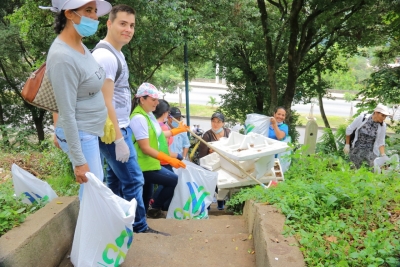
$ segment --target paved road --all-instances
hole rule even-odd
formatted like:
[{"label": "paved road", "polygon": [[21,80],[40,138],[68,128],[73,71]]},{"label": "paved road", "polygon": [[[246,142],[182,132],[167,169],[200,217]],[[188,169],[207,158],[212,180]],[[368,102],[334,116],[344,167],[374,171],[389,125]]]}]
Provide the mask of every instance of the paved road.
[{"label": "paved road", "polygon": [[[189,102],[192,104],[206,105],[210,101],[210,97],[215,98],[217,103],[221,102],[221,95],[226,94],[226,87],[217,84],[193,82],[190,87],[191,89],[189,93]],[[342,99],[342,94],[334,94],[332,95],[337,98],[335,100],[331,99],[323,98],[324,105],[324,109],[327,116],[340,116],[345,117],[349,116],[351,108],[351,104]],[[299,113],[306,114],[310,113],[311,105],[313,104],[296,104],[291,107]],[[179,94],[178,93],[174,94],[166,94],[164,99],[170,102],[179,102]],[[314,115],[319,115],[320,113],[318,105],[314,105]],[[182,96],[182,101],[185,102],[185,94],[183,91]],[[353,111],[353,115],[357,110],[354,106]],[[353,105],[359,102],[355,101],[354,100]]]},{"label": "paved road", "polygon": [[[209,130],[211,127],[210,119],[201,118],[195,117],[194,117],[190,119],[190,124],[193,125],[200,125],[200,129],[202,129],[205,131]],[[299,126],[295,128],[299,132],[300,136],[298,142],[303,145],[304,141],[305,127]],[[317,137],[317,138],[321,137],[323,132],[321,128],[318,132]]]}]

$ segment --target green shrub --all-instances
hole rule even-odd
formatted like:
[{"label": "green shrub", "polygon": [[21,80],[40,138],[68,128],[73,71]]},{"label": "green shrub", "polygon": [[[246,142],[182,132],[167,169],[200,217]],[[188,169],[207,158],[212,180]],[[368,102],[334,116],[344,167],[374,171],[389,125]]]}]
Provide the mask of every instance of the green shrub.
[{"label": "green shrub", "polygon": [[228,206],[239,207],[243,201],[250,199],[260,202],[272,204],[278,207],[287,218],[283,234],[294,235],[298,240],[308,266],[395,266],[399,263],[396,259],[400,254],[400,215],[400,180],[398,174],[378,175],[365,168],[354,170],[341,157],[314,155],[303,157],[300,150],[292,156],[292,164],[289,171],[285,173],[285,182],[280,183],[276,188],[264,189],[259,186],[242,190],[228,202]]}]

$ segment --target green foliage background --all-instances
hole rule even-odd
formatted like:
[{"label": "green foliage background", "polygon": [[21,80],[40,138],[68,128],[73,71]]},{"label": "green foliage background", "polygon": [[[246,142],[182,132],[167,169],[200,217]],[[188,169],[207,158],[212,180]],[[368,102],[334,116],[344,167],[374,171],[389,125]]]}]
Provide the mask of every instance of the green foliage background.
[{"label": "green foliage background", "polygon": [[400,191],[399,174],[395,172],[387,175],[378,175],[365,168],[357,170],[351,169],[349,164],[340,157],[321,154],[304,157],[299,149],[292,157],[293,162],[288,172],[285,173],[285,181],[274,188],[264,189],[259,186],[242,190],[228,202],[229,206],[240,209],[243,201],[252,199],[257,202],[266,203],[277,206],[286,217],[284,233],[288,235],[294,235],[298,240],[308,266],[397,266],[400,262]]}]

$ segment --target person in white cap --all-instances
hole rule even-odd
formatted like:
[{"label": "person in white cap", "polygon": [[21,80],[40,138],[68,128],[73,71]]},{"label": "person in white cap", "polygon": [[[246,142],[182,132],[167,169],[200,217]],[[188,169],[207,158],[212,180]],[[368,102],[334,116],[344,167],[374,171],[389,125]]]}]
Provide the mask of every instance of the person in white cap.
[{"label": "person in white cap", "polygon": [[54,144],[67,153],[72,163],[77,182],[81,184],[79,195],[82,196],[83,183],[87,182],[86,172],[91,172],[103,181],[103,173],[99,150],[98,137],[103,135],[103,129],[107,116],[107,111],[101,89],[105,79],[105,72],[96,61],[89,50],[82,42],[82,38],[92,35],[97,31],[98,23],[98,17],[107,14],[111,9],[111,4],[103,0],[92,1],[88,0],[52,0],[52,7],[39,7],[56,12],[54,29],[58,35],[52,44],[49,50],[46,63],[46,73],[52,85],[59,112],[54,116],[55,130]]},{"label": "person in white cap", "polygon": [[170,156],[168,149],[168,144],[166,140],[170,135],[174,136],[180,133],[188,131],[188,127],[180,123],[179,127],[163,132],[158,122],[153,113],[159,103],[158,99],[160,94],[156,87],[149,83],[143,83],[138,89],[133,102],[133,110],[131,114],[130,128],[133,130],[133,143],[137,151],[139,165],[143,173],[145,181],[143,192],[143,201],[147,210],[153,193],[153,184],[163,185],[163,188],[155,199],[151,209],[148,210],[147,215],[153,218],[157,218],[161,216],[164,203],[169,203],[173,196],[178,180],[178,176],[166,168],[161,166],[161,162],[167,163],[175,168],[184,168],[187,166],[180,160]]},{"label": "person in white cap", "polygon": [[[390,115],[388,108],[382,104],[378,104],[374,110],[373,114],[362,114],[355,119],[346,129],[346,143],[343,151],[345,154],[349,154],[349,158],[354,164],[359,169],[364,161],[371,167],[374,167],[374,159],[378,157],[387,157],[385,153],[385,143],[386,125],[385,121],[386,117]],[[353,134],[354,138],[351,141]]]}]

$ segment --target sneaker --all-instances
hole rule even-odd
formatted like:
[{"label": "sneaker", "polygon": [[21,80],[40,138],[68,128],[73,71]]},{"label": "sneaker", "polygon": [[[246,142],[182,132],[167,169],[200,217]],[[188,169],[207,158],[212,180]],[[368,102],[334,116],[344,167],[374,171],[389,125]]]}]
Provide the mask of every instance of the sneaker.
[{"label": "sneaker", "polygon": [[170,236],[170,234],[158,231],[155,230],[149,227],[144,231],[139,233],[147,233],[158,234],[166,236]]},{"label": "sneaker", "polygon": [[161,209],[152,208],[147,211],[147,217],[155,219],[160,218],[165,218],[165,217],[162,211],[161,210]]}]

